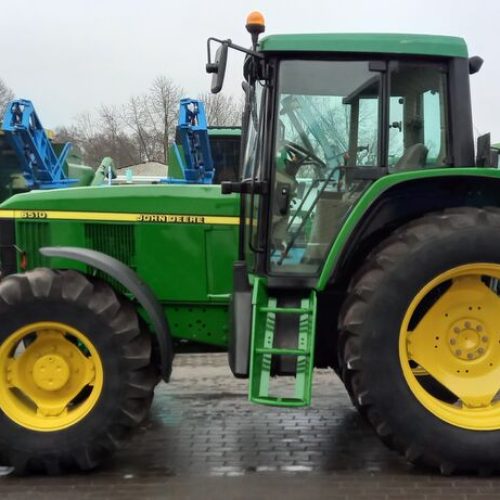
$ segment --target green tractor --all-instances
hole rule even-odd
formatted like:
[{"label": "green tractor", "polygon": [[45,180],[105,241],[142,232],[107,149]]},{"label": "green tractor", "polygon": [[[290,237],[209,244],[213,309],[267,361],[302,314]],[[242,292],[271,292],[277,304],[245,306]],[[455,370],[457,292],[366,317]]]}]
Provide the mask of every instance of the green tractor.
[{"label": "green tractor", "polygon": [[343,381],[352,400],[383,441],[414,463],[434,467],[443,473],[464,472],[490,473],[500,469],[500,171],[492,166],[488,137],[480,138],[475,156],[468,77],[482,65],[478,57],[469,58],[463,39],[442,36],[353,34],[273,35],[257,41],[264,28],[262,17],[254,13],[247,19],[254,46],[249,50],[226,40],[210,39],[207,70],[213,74],[212,91],[221,90],[229,47],[246,53],[244,87],[246,96],[240,178],[217,185],[140,185],[76,188],[16,195],[0,205],[0,250],[2,273],[0,292],[0,463],[13,465],[17,471],[58,473],[76,468],[88,470],[100,465],[147,416],[158,380],[168,381],[176,344],[196,342],[228,349],[230,366],[235,376],[249,378],[249,400],[260,404],[293,407],[310,405],[313,367],[331,367]]}]

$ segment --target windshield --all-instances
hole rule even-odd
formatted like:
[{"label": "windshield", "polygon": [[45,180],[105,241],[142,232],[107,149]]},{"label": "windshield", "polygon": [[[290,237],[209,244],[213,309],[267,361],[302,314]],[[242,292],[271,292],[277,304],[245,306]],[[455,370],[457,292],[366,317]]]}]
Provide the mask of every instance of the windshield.
[{"label": "windshield", "polygon": [[357,199],[366,185],[364,181],[348,182],[348,167],[377,166],[378,158],[380,73],[371,72],[367,61],[313,61],[287,60],[280,63],[276,136],[275,141],[275,173],[272,208],[271,247],[270,261],[272,272],[309,274],[317,272],[344,216]]},{"label": "windshield", "polygon": [[283,61],[280,66],[280,90],[278,135],[280,140],[292,142],[305,148],[330,166],[350,160],[350,165],[373,165],[377,164],[378,140],[378,117],[380,78],[379,74],[370,71],[368,61]]}]

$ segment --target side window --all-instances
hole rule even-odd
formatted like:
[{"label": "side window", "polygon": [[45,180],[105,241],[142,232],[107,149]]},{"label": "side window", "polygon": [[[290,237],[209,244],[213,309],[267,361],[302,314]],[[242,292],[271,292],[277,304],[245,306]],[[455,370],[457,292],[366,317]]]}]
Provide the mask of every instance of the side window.
[{"label": "side window", "polygon": [[391,73],[391,90],[389,120],[389,142],[388,163],[391,171],[402,171],[441,166],[446,164],[447,151],[447,115],[446,74],[444,65],[429,63],[399,63]]},{"label": "side window", "polygon": [[440,94],[436,91],[430,90],[423,93],[423,111],[425,119],[424,122],[424,143],[428,149],[428,163],[437,164],[441,151],[442,143],[445,139],[442,135],[442,120],[441,113]]},{"label": "side window", "polygon": [[357,144],[355,165],[360,166],[370,166],[377,165],[378,147],[378,127],[379,115],[378,113],[379,101],[377,97],[371,98],[359,98],[359,116],[358,123],[359,127]]}]

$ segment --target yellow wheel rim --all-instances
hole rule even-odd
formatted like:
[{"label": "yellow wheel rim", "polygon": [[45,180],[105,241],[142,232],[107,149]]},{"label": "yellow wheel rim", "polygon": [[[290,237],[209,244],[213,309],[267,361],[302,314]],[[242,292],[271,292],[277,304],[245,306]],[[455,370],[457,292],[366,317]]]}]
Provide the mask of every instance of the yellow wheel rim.
[{"label": "yellow wheel rim", "polygon": [[[461,428],[486,431],[500,429],[500,284],[500,264],[477,263],[456,267],[438,276],[421,289],[410,304],[403,319],[400,335],[399,352],[403,374],[413,394],[425,408],[445,422]],[[431,379],[441,388],[441,393],[423,383],[423,378]],[[452,396],[451,400],[441,395],[443,391]]]},{"label": "yellow wheel rim", "polygon": [[79,330],[59,322],[40,322],[27,325],[12,333],[0,346],[0,409],[13,421],[19,425],[32,430],[49,432],[56,431],[69,427],[84,419],[97,403],[103,389],[103,369],[100,357],[92,342]]}]

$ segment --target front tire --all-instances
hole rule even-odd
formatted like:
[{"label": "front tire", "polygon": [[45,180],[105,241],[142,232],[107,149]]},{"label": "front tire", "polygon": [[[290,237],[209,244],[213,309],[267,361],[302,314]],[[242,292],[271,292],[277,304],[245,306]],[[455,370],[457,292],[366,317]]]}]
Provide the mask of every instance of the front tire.
[{"label": "front tire", "polygon": [[474,472],[485,474],[500,470],[500,329],[500,287],[500,210],[493,208],[484,210],[465,207],[426,216],[398,229],[369,256],[366,263],[353,279],[346,305],[341,316],[342,362],[343,379],[352,398],[386,444],[402,453],[411,462],[437,468],[443,473]]},{"label": "front tire", "polygon": [[131,304],[120,299],[109,285],[101,281],[92,281],[76,271],[57,271],[41,268],[22,274],[8,276],[0,285],[0,463],[15,467],[17,473],[44,472],[55,474],[74,469],[87,470],[95,468],[119,446],[129,430],[138,425],[148,414],[156,379],[151,367],[151,340],[148,334],[142,333],[137,315]]}]

